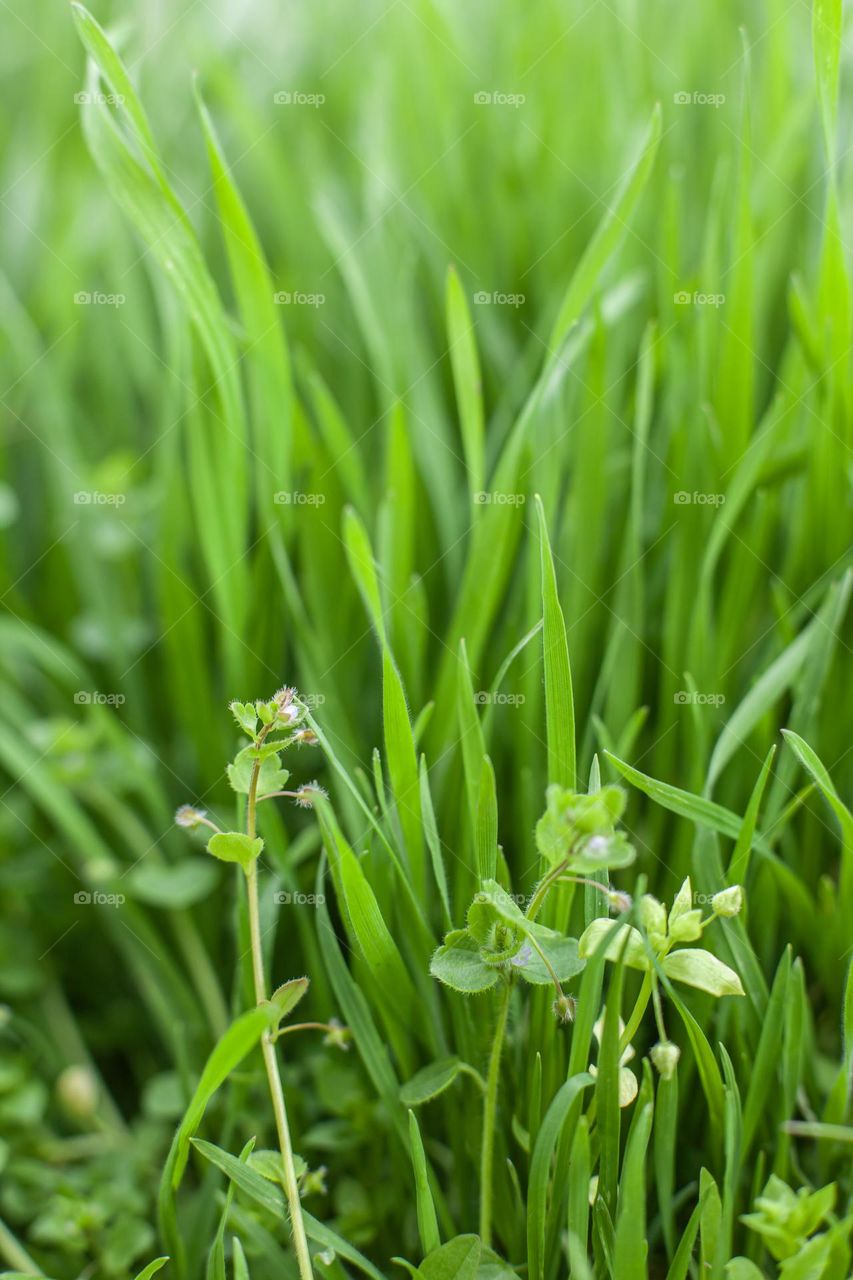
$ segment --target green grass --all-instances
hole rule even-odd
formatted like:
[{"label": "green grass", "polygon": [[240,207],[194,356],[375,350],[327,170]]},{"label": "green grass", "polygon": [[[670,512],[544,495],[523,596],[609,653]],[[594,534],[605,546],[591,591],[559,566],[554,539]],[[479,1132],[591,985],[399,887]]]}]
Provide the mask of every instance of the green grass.
[{"label": "green grass", "polygon": [[[0,1258],[13,1274],[123,1280],[164,1255],[166,1280],[297,1278],[294,1177],[314,1275],[466,1280],[847,1278],[851,1273],[853,835],[850,688],[851,507],[849,41],[839,0],[696,7],[426,0],[288,5],[54,8],[4,9],[3,61],[15,110],[1,122],[5,267],[0,279],[5,446],[0,481],[0,832],[0,998]],[[244,739],[226,707],[269,697],[284,685],[299,689],[301,742],[251,786]],[[239,839],[206,847],[172,818],[186,803]],[[295,1155],[280,1160],[279,1073]],[[309,808],[262,794],[297,790]]]}]

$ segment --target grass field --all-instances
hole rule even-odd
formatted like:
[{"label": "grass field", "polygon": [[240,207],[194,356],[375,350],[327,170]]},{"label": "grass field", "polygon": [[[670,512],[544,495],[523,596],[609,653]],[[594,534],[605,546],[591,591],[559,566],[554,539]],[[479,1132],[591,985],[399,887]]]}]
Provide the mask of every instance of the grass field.
[{"label": "grass field", "polygon": [[853,698],[853,442],[849,12],[836,0],[674,6],[630,0],[367,0],[357,5],[184,0],[138,5],[0,4],[9,109],[2,118],[2,400],[0,688],[0,1275],[68,1280],[250,1280],[414,1276],[418,1280],[848,1280],[853,1273]]}]

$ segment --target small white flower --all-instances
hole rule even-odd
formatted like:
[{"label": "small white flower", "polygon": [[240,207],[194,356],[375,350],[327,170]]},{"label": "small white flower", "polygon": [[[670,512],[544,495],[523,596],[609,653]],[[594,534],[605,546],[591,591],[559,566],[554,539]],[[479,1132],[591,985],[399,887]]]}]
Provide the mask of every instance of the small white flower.
[{"label": "small white flower", "polygon": [[[635,1055],[635,1051],[632,1045],[628,1044],[620,1057],[619,1064],[618,1095],[620,1109],[632,1104],[638,1093],[638,1082],[634,1073],[626,1064],[632,1060]],[[593,1028],[595,1037],[600,1047],[602,1039],[604,1026],[604,1013],[595,1023]],[[595,1079],[598,1074],[598,1068],[594,1064],[589,1066],[589,1072]],[[625,1022],[620,1017],[619,1022],[619,1035],[621,1039],[625,1029]]]},{"label": "small white flower", "polygon": [[186,804],[179,807],[175,814],[174,821],[179,826],[188,829],[193,829],[201,824],[204,820],[206,816],[206,811]]}]

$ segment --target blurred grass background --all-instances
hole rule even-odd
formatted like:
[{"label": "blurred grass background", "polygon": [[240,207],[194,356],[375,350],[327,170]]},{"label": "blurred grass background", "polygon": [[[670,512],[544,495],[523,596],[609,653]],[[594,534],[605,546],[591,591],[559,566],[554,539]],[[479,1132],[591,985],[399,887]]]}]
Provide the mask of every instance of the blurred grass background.
[{"label": "blurred grass background", "polygon": [[[170,815],[182,800],[229,805],[223,767],[235,744],[223,704],[292,682],[315,700],[316,714],[343,764],[369,792],[373,747],[382,741],[380,663],[343,545],[342,510],[349,502],[367,523],[380,572],[385,616],[413,718],[439,697],[424,734],[442,833],[467,839],[454,692],[458,639],[466,638],[474,690],[489,690],[503,662],[541,616],[532,493],[545,499],[572,659],[583,778],[595,749],[611,746],[653,777],[709,793],[742,813],[779,724],[791,724],[819,751],[844,795],[851,785],[848,604],[851,512],[848,89],[829,111],[831,152],[822,137],[808,6],[781,0],[680,9],[626,0],[521,5],[412,0],[354,6],[190,3],[93,6],[116,40],[150,116],[165,181],[189,217],[209,270],[221,361],[216,368],[169,276],[174,212],[147,238],[124,214],[89,153],[80,114],[115,118],[92,99],[80,43],[66,7],[37,0],[22,10],[3,4],[2,234],[2,672],[0,743],[3,913],[0,990],[15,1011],[7,1033],[13,1149],[26,1161],[38,1126],[55,1126],[58,1073],[92,1057],[115,1104],[114,1129],[144,1112],[154,1129],[175,1115],[150,1082],[180,1094],[231,1006],[233,973],[215,971],[236,923],[208,872],[187,871],[186,907],[174,909],[177,880],[140,872],[185,861]],[[809,917],[790,913],[772,876],[757,869],[763,924],[755,948],[769,969],[787,940],[810,958],[817,1034],[834,1053],[842,967],[819,935],[838,852],[825,815],[786,756],[772,780],[764,826],[814,903]],[[509,700],[485,707],[485,742],[497,770],[501,845],[518,884],[529,889],[535,869],[530,837],[546,781],[540,641],[531,640],[502,678]],[[663,137],[649,184],[583,318],[558,353],[548,347],[564,288],[638,148],[655,101],[663,103]],[[268,262],[274,292],[323,302],[267,303],[277,326],[249,324],[229,269],[193,81],[205,101]],[[445,277],[453,263],[470,306],[481,360],[486,429],[483,476],[465,464],[445,317]],[[470,581],[472,529],[495,512],[494,470],[539,369],[550,359],[550,381],[529,425],[505,522],[495,529],[495,580]],[[634,801],[631,822],[651,884],[667,894],[691,862],[692,834]],[[316,836],[305,816],[274,825],[280,883],[311,885]],[[710,784],[708,762],[726,719],[774,662],[773,694]],[[329,1002],[310,912],[280,930],[289,968],[316,974],[318,1008]],[[382,1212],[363,1198],[355,1175],[336,1210],[356,1239],[375,1240]],[[358,1167],[371,1104],[355,1089],[340,1161]],[[75,892],[123,892],[120,912],[75,904]],[[20,1173],[3,1216],[32,1223]],[[305,1102],[304,1130],[337,1095],[324,1075],[320,1103]],[[354,841],[364,826],[346,792],[338,799]],[[147,1214],[134,1189],[123,1212],[138,1224]],[[330,784],[319,750],[303,766]],[[25,1076],[31,1111],[14,1101]],[[308,1051],[295,1072],[321,1071]]]}]

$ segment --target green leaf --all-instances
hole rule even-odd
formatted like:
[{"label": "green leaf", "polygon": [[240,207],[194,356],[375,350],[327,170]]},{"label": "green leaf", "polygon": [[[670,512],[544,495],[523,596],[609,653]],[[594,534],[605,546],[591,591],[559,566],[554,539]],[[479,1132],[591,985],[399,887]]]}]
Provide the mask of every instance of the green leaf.
[{"label": "green leaf", "polygon": [[842,0],[813,0],[812,11],[812,35],[817,83],[827,158],[832,160],[835,148],[834,133],[837,111],[838,89],[842,34]]},{"label": "green leaf", "polygon": [[544,620],[543,635],[547,752],[547,774],[549,783],[571,788],[575,785],[576,767],[575,726],[572,681],[565,622],[559,600],[554,566],[542,501],[536,494],[536,503],[539,529],[543,614]]},{"label": "green leaf", "polygon": [[235,701],[229,704],[229,708],[238,725],[249,738],[254,738],[256,733],[258,718],[254,703],[242,703]]},{"label": "green leaf", "polygon": [[614,1253],[615,1273],[622,1280],[647,1280],[647,1259],[645,1158],[651,1130],[653,1109],[649,1102],[636,1115],[630,1129],[622,1164],[616,1216]]},{"label": "green leaf", "polygon": [[459,1235],[430,1253],[423,1261],[418,1269],[418,1275],[424,1280],[476,1280],[482,1248],[480,1238],[475,1235]]},{"label": "green leaf", "polygon": [[359,950],[376,980],[388,1015],[422,1042],[429,1042],[428,1028],[420,1013],[420,1002],[400,951],[389,930],[377,898],[360,862],[344,837],[330,803],[322,796],[316,802],[326,850],[342,901],[349,935]]},{"label": "green leaf", "polygon": [[[565,1125],[573,1104],[585,1088],[593,1083],[593,1078],[587,1073],[581,1073],[566,1081],[556,1093],[541,1123],[531,1162],[528,1190],[527,1225],[528,1272],[531,1280],[543,1280],[545,1273],[546,1207],[549,1171],[554,1152],[562,1136]],[[573,1135],[569,1134],[569,1144]]]},{"label": "green leaf", "polygon": [[604,951],[605,958],[612,961],[622,960],[629,967],[645,971],[651,969],[651,961],[641,933],[635,928],[624,923],[617,923],[609,918],[601,917],[592,921],[579,940],[578,947],[579,956],[584,959],[594,955],[605,938],[611,938]]},{"label": "green leaf", "polygon": [[437,1097],[446,1090],[463,1070],[472,1071],[455,1056],[441,1059],[431,1063],[419,1071],[400,1088],[400,1101],[408,1108],[417,1107]]},{"label": "green leaf", "polygon": [[271,995],[270,1002],[276,1009],[279,1022],[288,1016],[309,990],[310,981],[308,977],[299,977],[288,981],[278,987]]},{"label": "green leaf", "polygon": [[[227,776],[232,789],[239,794],[249,795],[252,774],[258,755],[253,746],[248,746],[240,751],[232,764],[227,766]],[[289,776],[287,771],[281,768],[275,745],[272,743],[272,753],[263,758],[259,769],[256,792],[258,796],[283,789],[286,785]]]},{"label": "green leaf", "polygon": [[450,927],[452,919],[445,866],[437,827],[425,757],[421,755],[420,764],[420,778],[421,808],[425,838],[430,855],[434,878],[440,895],[446,925]]},{"label": "green leaf", "polygon": [[748,1089],[746,1093],[743,1118],[743,1156],[748,1156],[769,1100],[777,1096],[779,1084],[780,1048],[782,1040],[791,966],[791,952],[788,946],[779,962],[762,1024],[757,1050],[751,1057]]},{"label": "green leaf", "polygon": [[841,899],[845,912],[853,911],[853,814],[841,799],[827,769],[814,750],[798,735],[792,731],[782,729],[783,736],[803,766],[814,780],[833,812],[841,828],[842,844]]},{"label": "green leaf", "polygon": [[739,976],[728,966],[704,949],[683,948],[667,955],[661,962],[663,969],[667,976],[715,996],[734,995],[745,995]]},{"label": "green leaf", "polygon": [[485,488],[484,439],[484,421],[480,371],[474,327],[468,303],[457,272],[451,264],[447,274],[446,311],[450,359],[459,414],[469,490],[472,500]]},{"label": "green leaf", "polygon": [[498,821],[496,787],[494,770],[490,759],[486,754],[482,761],[476,819],[475,836],[476,857],[478,878],[483,881],[495,876],[497,862],[497,837]]},{"label": "green leaf", "polygon": [[404,840],[412,878],[416,893],[422,897],[426,890],[426,880],[417,757],[414,738],[401,677],[387,647],[383,654],[383,716],[385,748],[391,787]]},{"label": "green leaf", "polygon": [[448,934],[443,945],[438,948],[430,961],[430,974],[452,989],[465,994],[475,994],[487,990],[496,984],[499,976],[495,967],[487,965],[481,958],[478,945],[465,929]]},{"label": "green leaf", "polygon": [[[537,945],[545,955],[560,982],[565,983],[581,972],[585,966],[585,960],[579,957],[577,940],[556,934],[551,938],[544,938],[537,931],[536,938]],[[532,984],[546,986],[552,983],[552,976],[536,949],[527,944],[524,948],[524,959],[522,964],[517,958],[512,962],[523,979]]]},{"label": "green leaf", "polygon": [[[283,1194],[272,1182],[229,1153],[210,1143],[195,1139],[194,1144],[204,1157],[221,1170],[246,1194],[257,1203],[282,1219],[287,1218],[286,1204]],[[368,1259],[330,1228],[303,1210],[303,1218],[307,1237],[325,1248],[331,1248],[344,1259],[375,1280],[387,1280]]]},{"label": "green leaf", "polygon": [[162,1256],[152,1261],[141,1271],[136,1275],[135,1280],[150,1280],[169,1260],[168,1256]]},{"label": "green leaf", "polygon": [[124,880],[129,896],[141,902],[154,906],[177,910],[192,906],[206,899],[219,882],[220,874],[215,864],[202,858],[189,857],[176,864],[158,864],[144,860],[131,869]]},{"label": "green leaf", "polygon": [[161,1177],[158,1199],[158,1212],[161,1234],[169,1249],[179,1275],[184,1273],[185,1265],[183,1240],[178,1230],[175,1197],[187,1163],[190,1141],[200,1125],[209,1101],[235,1068],[258,1043],[264,1031],[269,1029],[274,1012],[271,1006],[265,1005],[251,1010],[238,1017],[219,1040],[208,1058],[191,1100],[172,1142]]},{"label": "green leaf", "polygon": [[208,842],[207,849],[217,859],[228,862],[238,863],[246,873],[264,850],[264,841],[259,837],[253,839],[244,833],[234,832],[220,832],[213,835]]},{"label": "green leaf", "polygon": [[409,1129],[411,1148],[411,1155],[415,1178],[416,1208],[419,1234],[423,1252],[427,1254],[440,1247],[441,1242],[436,1214],[430,1187],[427,1161],[416,1116],[413,1110],[409,1110]]}]

